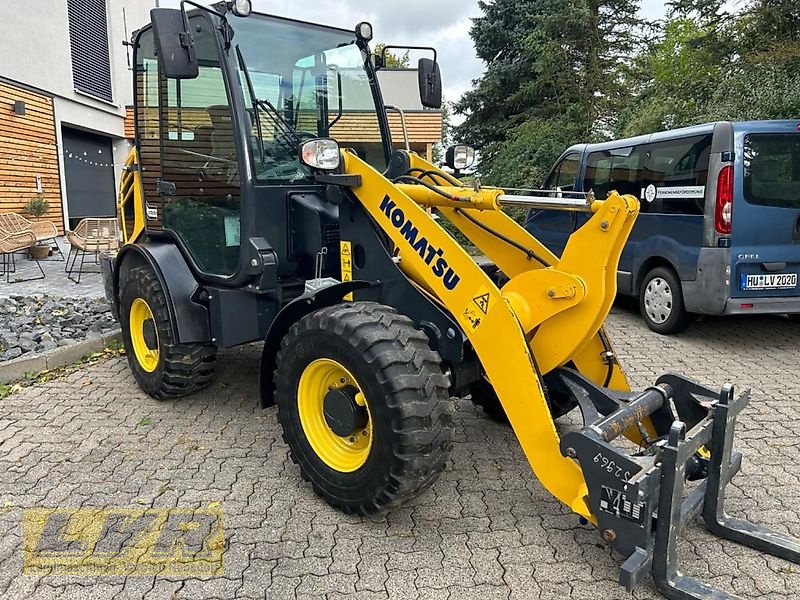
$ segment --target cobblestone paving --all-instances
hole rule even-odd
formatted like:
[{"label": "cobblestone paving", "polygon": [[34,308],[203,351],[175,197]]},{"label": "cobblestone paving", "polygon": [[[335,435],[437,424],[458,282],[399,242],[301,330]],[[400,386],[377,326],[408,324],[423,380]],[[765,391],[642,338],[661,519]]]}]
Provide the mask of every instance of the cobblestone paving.
[{"label": "cobblestone paving", "polygon": [[[159,403],[145,396],[135,385],[124,358],[113,359],[70,375],[67,380],[33,386],[0,401],[0,598],[151,598],[329,598],[334,599],[433,598],[629,598],[616,581],[619,560],[600,545],[597,534],[547,495],[534,478],[510,430],[486,420],[467,400],[458,402],[458,435],[450,466],[433,488],[405,507],[371,519],[346,516],[327,507],[301,480],[281,440],[274,409],[257,409],[258,347],[222,352],[218,380],[209,391],[179,401]],[[631,309],[615,308],[609,330],[635,387],[645,386],[666,370],[683,372],[716,386],[728,379],[754,390],[753,402],[740,419],[738,446],[744,453],[744,471],[730,489],[730,511],[800,536],[797,502],[800,493],[797,407],[800,400],[800,325],[775,317],[705,320],[678,337],[664,338],[650,333]],[[222,501],[227,541],[224,576],[192,578],[141,576],[22,576],[22,507],[198,507]],[[680,550],[686,572],[749,598],[800,597],[800,567],[712,537],[698,524],[690,526]],[[635,599],[659,597],[648,579],[635,591]],[[570,427],[569,416],[560,420],[559,427]]]}]

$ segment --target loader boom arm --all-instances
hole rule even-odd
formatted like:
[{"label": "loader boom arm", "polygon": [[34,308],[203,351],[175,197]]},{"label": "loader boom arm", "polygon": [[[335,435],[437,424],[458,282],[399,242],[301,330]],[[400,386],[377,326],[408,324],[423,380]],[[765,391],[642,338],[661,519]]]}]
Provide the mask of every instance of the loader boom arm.
[{"label": "loader boom arm", "polygon": [[[572,237],[562,257],[558,259],[493,204],[501,191],[451,188],[453,208],[429,196],[426,186],[394,184],[352,153],[343,152],[345,173],[360,176],[361,185],[351,191],[394,244],[400,260],[399,267],[410,279],[434,296],[457,320],[475,350],[489,380],[495,390],[533,470],[546,489],[575,512],[592,521],[596,520],[588,504],[587,488],[581,470],[572,459],[561,455],[559,438],[549,408],[540,375],[571,361],[593,364],[586,374],[604,379],[610,366],[615,385],[626,390],[628,385],[616,362],[603,355],[602,343],[593,343],[609,310],[616,291],[615,276],[620,253],[638,213],[638,200],[613,194],[604,202],[595,203],[596,212],[582,229]],[[458,243],[442,228],[424,207],[433,203],[511,278],[501,291]],[[487,228],[512,236],[543,259],[543,263],[532,259],[488,232]],[[513,253],[521,255],[516,260],[504,258]]]}]

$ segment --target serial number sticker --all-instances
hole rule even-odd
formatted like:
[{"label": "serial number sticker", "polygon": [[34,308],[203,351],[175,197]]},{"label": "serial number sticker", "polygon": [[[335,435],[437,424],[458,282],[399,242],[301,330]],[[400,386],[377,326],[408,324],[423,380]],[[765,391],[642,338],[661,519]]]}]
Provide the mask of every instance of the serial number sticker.
[{"label": "serial number sticker", "polygon": [[601,486],[601,497],[599,507],[602,511],[615,516],[635,523],[641,526],[645,525],[646,511],[646,502],[632,502],[628,500],[623,492],[606,486]]}]

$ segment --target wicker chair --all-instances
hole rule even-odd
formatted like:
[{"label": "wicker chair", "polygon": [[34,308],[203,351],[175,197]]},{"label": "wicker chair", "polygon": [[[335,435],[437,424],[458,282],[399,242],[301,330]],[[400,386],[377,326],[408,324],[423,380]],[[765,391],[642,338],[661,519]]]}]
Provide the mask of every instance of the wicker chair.
[{"label": "wicker chair", "polygon": [[[5,274],[7,283],[11,283],[10,277],[12,273],[16,273],[15,253],[29,249],[37,240],[33,232],[29,230],[21,231],[10,231],[0,226],[0,257],[3,257],[0,261],[0,275]],[[45,274],[38,259],[32,256],[42,276],[23,279],[15,280],[18,281],[26,281],[43,279]]]},{"label": "wicker chair", "polygon": [[35,243],[48,242],[57,248],[62,260],[64,260],[63,252],[56,241],[58,233],[56,226],[51,221],[30,221],[16,213],[0,213],[0,231],[11,232],[16,232],[31,231],[35,237]]},{"label": "wicker chair", "polygon": [[[87,254],[93,254],[96,262],[98,261],[99,253],[105,251],[115,251],[118,247],[118,227],[116,218],[85,218],[79,222],[75,229],[67,232],[67,239],[70,244],[70,251],[65,267],[69,279],[79,284],[81,275],[84,271],[85,258]],[[74,278],[75,269],[80,255],[80,263],[77,270],[77,279]]]}]

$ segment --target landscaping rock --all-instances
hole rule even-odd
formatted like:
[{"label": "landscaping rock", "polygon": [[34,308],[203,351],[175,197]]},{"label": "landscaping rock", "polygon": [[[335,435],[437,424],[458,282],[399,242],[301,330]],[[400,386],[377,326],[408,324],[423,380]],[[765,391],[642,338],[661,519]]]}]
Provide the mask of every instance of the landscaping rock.
[{"label": "landscaping rock", "polygon": [[66,298],[37,294],[29,296],[15,296],[0,298],[0,363],[16,358],[28,353],[39,354],[83,340],[97,338],[117,327],[108,304],[104,299],[80,298]]}]

